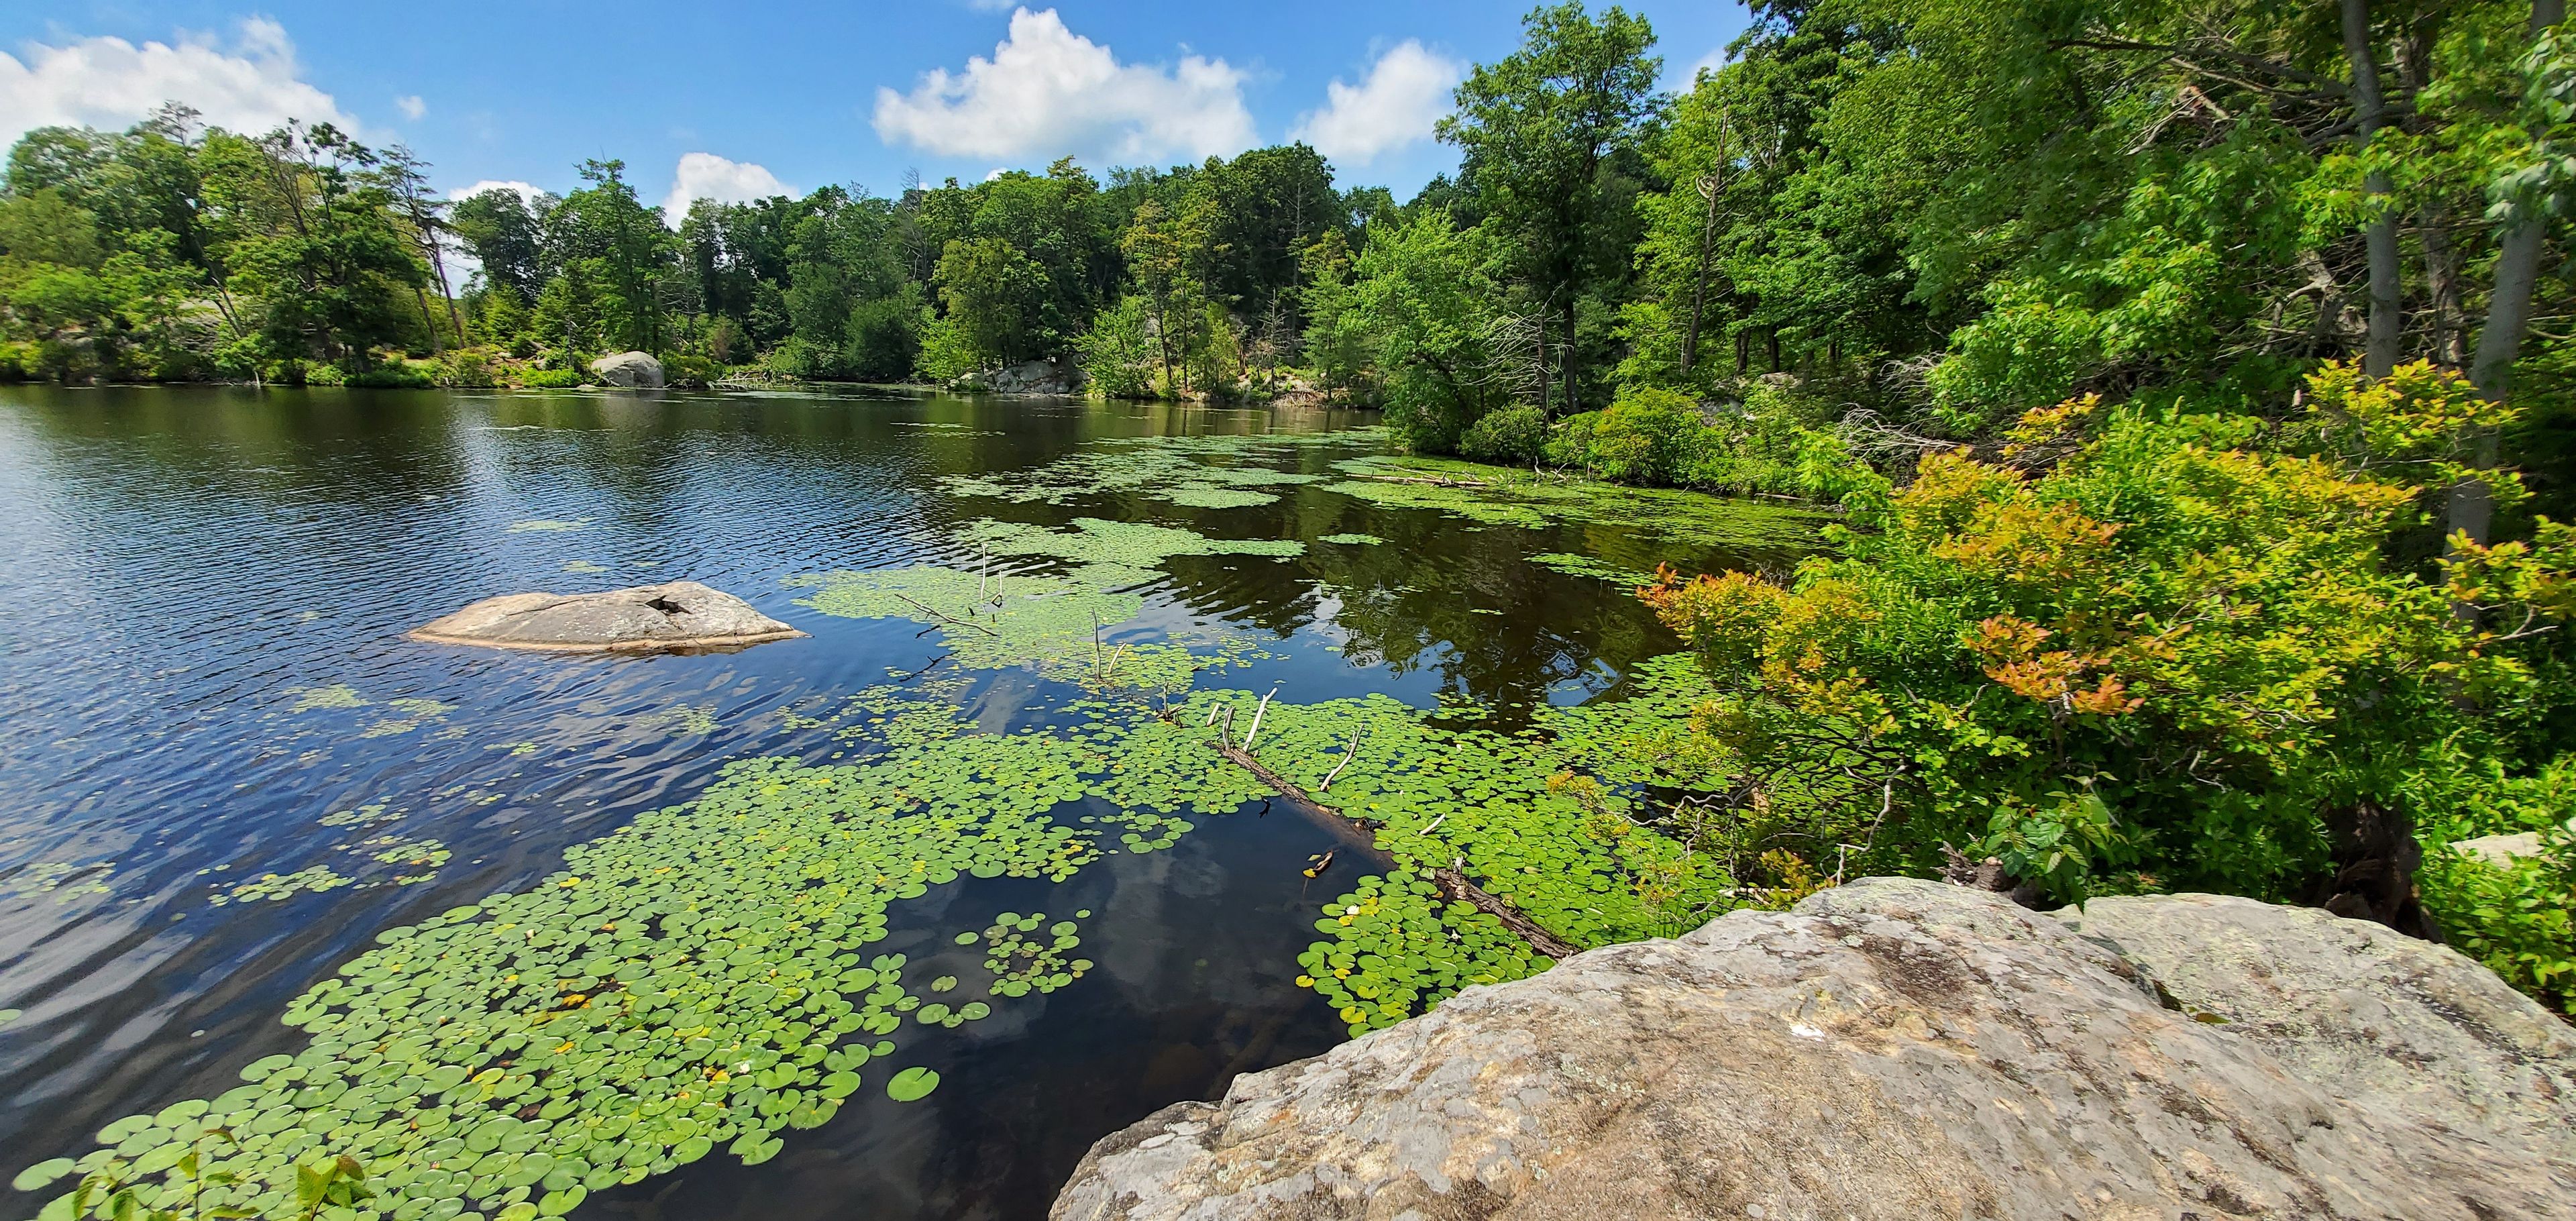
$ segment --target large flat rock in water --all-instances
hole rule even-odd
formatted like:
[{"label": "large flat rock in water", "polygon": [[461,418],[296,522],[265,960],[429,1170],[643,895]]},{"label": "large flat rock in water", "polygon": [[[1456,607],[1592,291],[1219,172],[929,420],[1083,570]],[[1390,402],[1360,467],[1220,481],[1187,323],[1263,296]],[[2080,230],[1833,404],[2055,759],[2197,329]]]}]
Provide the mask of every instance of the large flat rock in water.
[{"label": "large flat rock in water", "polygon": [[[2060,920],[1979,890],[1875,878],[1818,894],[1787,913],[1734,913],[1682,938],[1590,950],[1528,980],[1466,990],[1429,1015],[1362,1037],[1317,1058],[1238,1078],[1220,1103],[1181,1102],[1095,1144],[1053,1206],[1057,1219],[1414,1218],[2118,1219],[2329,1218],[2484,1221],[2575,1216],[2576,1033],[2463,957],[2333,917],[2195,896],[2129,900]],[[2181,988],[2160,988],[2157,968],[2176,971]],[[2152,948],[2128,952],[2121,932]]]},{"label": "large flat rock in water", "polygon": [[410,638],[429,642],[554,651],[643,652],[742,646],[804,636],[803,632],[762,614],[740,599],[696,582],[684,581],[588,594],[520,593],[486,599],[412,630]]}]

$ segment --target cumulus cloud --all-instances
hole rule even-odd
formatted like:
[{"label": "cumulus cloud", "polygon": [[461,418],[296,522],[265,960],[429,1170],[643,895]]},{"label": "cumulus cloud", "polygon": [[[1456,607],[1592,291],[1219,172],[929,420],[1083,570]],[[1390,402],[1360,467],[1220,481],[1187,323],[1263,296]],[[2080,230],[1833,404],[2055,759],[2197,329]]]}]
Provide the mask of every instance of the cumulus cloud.
[{"label": "cumulus cloud", "polygon": [[472,185],[453,189],[448,194],[451,201],[460,201],[491,190],[505,190],[518,194],[524,201],[532,204],[541,193],[541,189],[525,181],[513,180],[487,180],[478,181]]},{"label": "cumulus cloud", "polygon": [[695,200],[703,198],[729,203],[745,202],[777,195],[794,193],[770,171],[757,163],[737,162],[711,153],[693,152],[683,155],[677,163],[673,185],[661,206],[667,223],[676,229]]},{"label": "cumulus cloud", "polygon": [[1189,54],[1171,67],[1119,62],[1110,48],[1073,33],[1053,9],[1034,13],[1021,7],[1012,14],[1008,34],[989,58],[973,56],[961,72],[934,68],[908,93],[880,88],[872,122],[880,138],[955,157],[1005,158],[1074,154],[1137,162],[1172,155],[1229,155],[1255,144],[1254,123],[1241,95],[1246,74],[1219,60]]},{"label": "cumulus cloud", "polygon": [[273,20],[255,18],[243,21],[229,47],[209,35],[181,34],[171,42],[147,41],[139,46],[120,38],[94,37],[57,45],[27,42],[16,57],[0,51],[0,143],[12,142],[27,130],[46,125],[86,125],[103,128],[124,128],[172,99],[197,109],[206,123],[256,134],[291,119],[332,123],[352,132],[364,129],[325,92],[302,80],[292,43],[282,26]]},{"label": "cumulus cloud", "polygon": [[1327,106],[1302,116],[1290,134],[1332,160],[1365,166],[1382,154],[1431,137],[1435,123],[1452,109],[1451,92],[1466,74],[1463,64],[1426,50],[1418,40],[1408,39],[1382,54],[1357,87],[1336,79],[1327,85]]},{"label": "cumulus cloud", "polygon": [[422,119],[427,111],[424,99],[419,95],[406,95],[398,97],[394,100],[394,105],[406,118],[416,121]]}]

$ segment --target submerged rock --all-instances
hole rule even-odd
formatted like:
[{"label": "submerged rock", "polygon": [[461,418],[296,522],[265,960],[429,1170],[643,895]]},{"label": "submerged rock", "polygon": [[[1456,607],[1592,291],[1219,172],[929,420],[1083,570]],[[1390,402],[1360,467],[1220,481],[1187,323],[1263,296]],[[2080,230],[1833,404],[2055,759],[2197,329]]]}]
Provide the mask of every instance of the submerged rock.
[{"label": "submerged rock", "polygon": [[662,389],[665,385],[665,374],[662,364],[651,354],[640,351],[628,351],[600,357],[589,363],[589,370],[601,385],[638,389]]},{"label": "submerged rock", "polygon": [[766,616],[738,598],[696,582],[684,581],[588,594],[520,593],[485,599],[413,630],[408,636],[421,641],[537,650],[638,652],[742,646],[804,636],[804,632]]},{"label": "submerged rock", "polygon": [[[1313,1059],[1238,1078],[1219,1104],[1182,1102],[1094,1145],[1056,1202],[1054,1218],[1799,1218],[2566,1217],[2576,1178],[2563,1136],[2576,1114],[2576,1035],[2474,964],[2443,948],[2348,929],[2355,921],[2195,896],[2099,902],[2073,922],[2025,910],[1999,895],[1923,881],[1874,879],[1817,894],[1789,913],[1734,913],[1682,938],[1589,950],[1532,979],[1464,991],[1430,1014],[1360,1038]],[[2285,964],[2258,989],[2217,968],[2160,991],[2155,964],[2271,941]],[[2420,1063],[2450,1084],[2428,1092],[2395,1069]],[[2384,1020],[2351,995],[2376,997],[2405,1020]],[[2146,926],[2139,951],[2108,930]],[[2416,980],[2421,992],[2389,998],[2391,979]],[[2391,1071],[2351,1071],[2370,1055],[2388,1058]],[[2497,1094],[2484,1108],[2455,1095],[2481,1088]]]}]

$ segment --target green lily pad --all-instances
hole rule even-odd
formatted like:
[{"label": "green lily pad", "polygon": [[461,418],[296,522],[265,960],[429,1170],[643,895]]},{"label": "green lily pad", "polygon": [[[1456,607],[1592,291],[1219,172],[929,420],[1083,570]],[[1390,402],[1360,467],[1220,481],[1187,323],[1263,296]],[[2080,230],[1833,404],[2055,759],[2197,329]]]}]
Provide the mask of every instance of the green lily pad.
[{"label": "green lily pad", "polygon": [[917,1066],[897,1072],[888,1082],[887,1091],[889,1097],[898,1102],[910,1102],[925,1097],[937,1088],[941,1079],[937,1071]]}]

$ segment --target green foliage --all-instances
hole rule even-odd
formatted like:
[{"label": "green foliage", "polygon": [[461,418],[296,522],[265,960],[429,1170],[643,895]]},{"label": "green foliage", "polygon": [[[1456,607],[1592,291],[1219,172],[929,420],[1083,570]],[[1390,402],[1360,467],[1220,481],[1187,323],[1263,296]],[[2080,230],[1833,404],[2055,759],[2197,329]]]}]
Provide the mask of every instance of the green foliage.
[{"label": "green foliage", "polygon": [[2550,527],[2539,546],[2463,547],[2441,583],[2387,563],[2387,549],[2456,468],[2424,459],[2496,415],[2460,382],[2417,369],[2376,384],[2331,368],[2311,379],[2308,411],[2289,422],[2078,402],[2026,415],[1998,462],[1954,454],[1926,457],[1910,487],[1855,490],[1843,558],[1808,560],[1787,587],[1741,572],[1664,584],[1647,596],[1701,655],[1724,695],[1700,716],[1717,774],[1741,802],[1790,807],[1865,846],[1863,868],[1928,871],[1944,843],[1996,855],[2023,881],[2064,900],[2104,887],[2213,889],[2272,898],[2326,897],[2361,810],[2419,825],[2435,815],[2406,775],[2511,750],[2512,726],[2550,706],[2532,636],[2464,621],[2453,603],[2482,607],[2496,624],[2557,622],[2568,614],[2566,533]]},{"label": "green foliage", "polygon": [[1462,434],[1458,446],[1460,455],[1474,460],[1511,464],[1531,461],[1539,456],[1547,436],[1547,423],[1543,411],[1534,404],[1516,404],[1494,410],[1481,417]]},{"label": "green foliage", "polygon": [[1446,213],[1436,212],[1396,228],[1374,228],[1357,262],[1357,279],[1343,321],[1369,337],[1373,363],[1380,373],[1387,424],[1408,448],[1431,453],[1454,452],[1466,428],[1507,400],[1499,383],[1502,373],[1489,338],[1499,293],[1482,271],[1489,252],[1480,231],[1459,229]]},{"label": "green foliage", "polygon": [[2540,854],[2500,865],[2443,847],[2430,850],[2418,877],[2427,908],[2433,912],[2450,944],[2493,968],[2503,979],[2569,1018],[2576,1021],[2576,915],[2576,819],[2543,832]]}]

